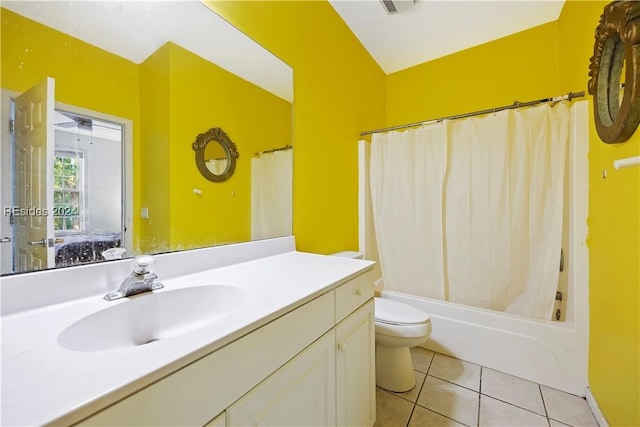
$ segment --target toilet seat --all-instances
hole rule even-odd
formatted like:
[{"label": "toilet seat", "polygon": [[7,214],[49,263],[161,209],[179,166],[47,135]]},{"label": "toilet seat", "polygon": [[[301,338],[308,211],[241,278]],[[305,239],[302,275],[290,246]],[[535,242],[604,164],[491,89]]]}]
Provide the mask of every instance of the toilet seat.
[{"label": "toilet seat", "polygon": [[386,324],[399,326],[422,325],[431,322],[428,314],[410,305],[389,299],[376,297],[374,298],[375,308],[375,321]]}]

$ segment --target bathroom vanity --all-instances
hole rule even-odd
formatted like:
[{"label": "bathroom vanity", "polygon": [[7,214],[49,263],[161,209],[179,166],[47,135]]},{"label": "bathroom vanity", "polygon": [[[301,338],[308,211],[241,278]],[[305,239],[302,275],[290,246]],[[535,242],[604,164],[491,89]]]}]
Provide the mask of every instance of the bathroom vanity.
[{"label": "bathroom vanity", "polygon": [[[372,262],[296,252],[293,237],[156,256],[155,269],[165,288],[116,301],[104,301],[103,295],[116,288],[131,260],[3,278],[3,298],[39,289],[45,276],[67,296],[54,304],[16,308],[3,299],[2,334],[2,425],[201,425],[220,426],[249,425],[373,425],[375,416],[373,284],[368,275]],[[68,278],[75,275],[74,282],[94,276],[93,294],[75,299]],[[21,276],[23,289],[16,290]]]}]

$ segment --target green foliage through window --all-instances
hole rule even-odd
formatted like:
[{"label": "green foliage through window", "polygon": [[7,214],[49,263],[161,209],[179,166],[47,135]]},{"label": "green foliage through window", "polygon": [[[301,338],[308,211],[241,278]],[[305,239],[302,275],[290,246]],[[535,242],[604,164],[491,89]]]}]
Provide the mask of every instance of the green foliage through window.
[{"label": "green foliage through window", "polygon": [[81,184],[83,156],[81,152],[65,151],[56,151],[54,159],[54,230],[59,231],[82,231],[82,188]]}]

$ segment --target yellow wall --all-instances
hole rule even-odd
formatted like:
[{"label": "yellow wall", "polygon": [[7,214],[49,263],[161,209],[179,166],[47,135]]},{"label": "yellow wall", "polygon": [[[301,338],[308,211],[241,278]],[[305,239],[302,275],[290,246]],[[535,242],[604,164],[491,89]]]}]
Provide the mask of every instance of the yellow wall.
[{"label": "yellow wall", "polygon": [[[387,125],[395,125],[509,104],[515,99],[528,100],[587,89],[589,58],[593,55],[594,31],[606,2],[568,1],[558,21],[535,28],[398,72],[388,76]],[[615,171],[612,166],[613,159],[636,156],[640,153],[640,131],[627,142],[616,146],[601,143],[591,120],[589,165],[590,169],[589,187],[590,319],[589,384],[610,425],[639,426],[640,419],[640,172],[638,168]],[[602,180],[602,170],[608,170],[608,179]]]},{"label": "yellow wall", "polygon": [[[141,69],[142,145],[145,158],[141,165],[142,185],[141,205],[149,208],[149,218],[141,220],[143,249],[152,252],[200,247],[251,240],[251,160],[255,152],[291,144],[291,132],[292,108],[290,103],[205,60],[174,43],[167,43],[143,62]],[[195,153],[191,146],[197,135],[215,127],[221,127],[236,145],[241,156],[237,159],[235,174],[227,181],[218,184],[207,180],[195,168]],[[193,193],[194,188],[202,191],[200,195]]]},{"label": "yellow wall", "polygon": [[132,62],[97,48],[82,41],[42,25],[2,8],[1,12],[2,50],[2,88],[23,92],[47,76],[56,78],[56,101],[92,109],[130,119],[137,118],[139,107],[136,96],[129,102],[121,102],[125,95],[138,94],[138,66]]},{"label": "yellow wall", "polygon": [[[610,145],[603,143],[598,137],[591,117],[589,149],[589,209],[590,307],[589,384],[610,425],[640,426],[640,167],[615,171],[611,165],[614,159],[640,155],[640,134],[638,130],[626,143]],[[606,2],[569,1],[565,4],[560,19],[560,85],[563,92],[587,88],[589,60],[593,53],[594,32]],[[602,178],[603,169],[608,171],[607,179]]]},{"label": "yellow wall", "polygon": [[140,152],[144,153],[144,159],[140,164],[139,176],[141,193],[139,198],[141,206],[148,209],[149,219],[140,219],[140,248],[142,253],[153,253],[166,251],[170,246],[170,155],[170,101],[170,45],[166,44],[151,55],[140,64],[140,105],[141,109],[140,120],[142,138],[140,144]]},{"label": "yellow wall", "polygon": [[389,75],[387,81],[387,125],[391,126],[511,104],[514,100],[525,101],[558,95],[558,63],[559,59],[558,22],[553,22],[507,37],[409,68]]},{"label": "yellow wall", "polygon": [[291,66],[294,72],[294,232],[299,250],[326,253],[347,249],[358,250],[358,201],[357,142],[360,131],[384,126],[385,75],[327,1],[268,1],[219,2],[209,1],[209,6]]},{"label": "yellow wall", "polygon": [[[142,191],[141,206],[149,208],[149,218],[141,220],[143,249],[152,252],[193,248],[251,240],[251,159],[256,152],[291,144],[291,120],[292,108],[290,103],[209,62],[173,43],[167,43],[148,58],[142,65],[141,79],[142,133],[142,145],[145,156],[141,164]],[[240,156],[237,160],[235,172],[229,180],[219,183],[210,182],[201,175],[195,165],[195,153],[191,146],[198,135],[214,127],[222,128],[236,145]],[[202,194],[194,194],[194,189],[201,190]]]},{"label": "yellow wall", "polygon": [[[255,152],[284,146],[291,143],[292,108],[290,103],[254,85],[174,44],[171,45],[170,79],[171,114],[170,198],[171,216],[170,239],[172,249],[200,247],[251,240],[251,160]],[[195,153],[191,147],[197,135],[215,127],[221,127],[236,145],[240,156],[237,160],[235,172],[229,180],[222,183],[216,183],[206,180],[195,167]],[[203,191],[200,196],[193,193],[194,187]]]},{"label": "yellow wall", "polygon": [[[136,123],[139,117],[138,86],[139,67],[134,63],[28,19],[2,8],[0,12],[1,18],[1,42],[0,87],[17,92],[23,92],[48,76],[55,79],[56,101],[128,119]],[[134,124],[134,195],[138,195],[140,181],[137,176],[139,129]],[[134,197],[134,213],[139,209],[138,199]],[[134,215],[134,231],[139,226],[136,215]]]}]

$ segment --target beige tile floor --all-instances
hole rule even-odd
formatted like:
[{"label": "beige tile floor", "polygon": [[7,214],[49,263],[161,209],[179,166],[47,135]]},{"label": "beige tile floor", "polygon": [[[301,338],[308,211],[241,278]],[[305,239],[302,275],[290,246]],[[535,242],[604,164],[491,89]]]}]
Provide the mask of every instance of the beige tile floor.
[{"label": "beige tile floor", "polygon": [[395,393],[376,388],[377,408],[376,427],[397,426],[489,426],[493,427],[540,426],[554,427],[559,426],[589,427],[598,425],[584,398],[579,397],[468,362],[416,347],[411,349],[417,385],[409,392]]}]

